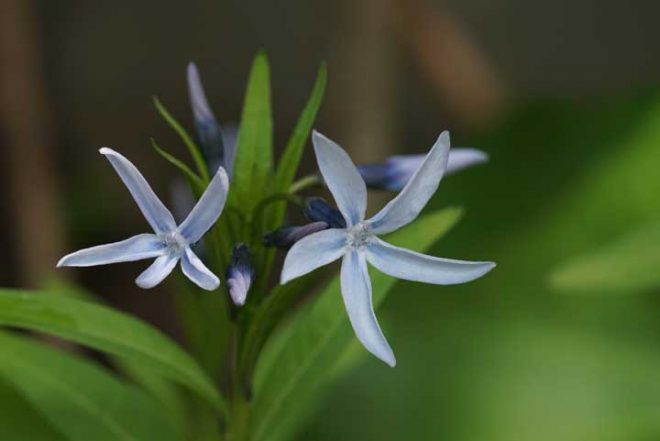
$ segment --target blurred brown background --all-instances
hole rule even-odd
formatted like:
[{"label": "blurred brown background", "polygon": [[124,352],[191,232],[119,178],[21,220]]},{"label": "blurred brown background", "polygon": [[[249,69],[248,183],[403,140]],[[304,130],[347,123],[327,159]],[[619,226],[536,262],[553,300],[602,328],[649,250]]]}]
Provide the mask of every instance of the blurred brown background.
[{"label": "blurred brown background", "polygon": [[[197,62],[214,110],[222,122],[237,121],[250,60],[258,48],[265,47],[271,61],[277,147],[281,148],[309,92],[319,62],[329,62],[329,83],[318,126],[346,146],[358,161],[378,160],[394,150],[423,151],[440,130],[450,128],[456,145],[464,144],[463,131],[487,127],[504,117],[520,101],[531,97],[552,99],[622,93],[654,85],[660,73],[658,13],[660,4],[649,1],[546,1],[422,0],[284,1],[192,0],[187,2],[47,0],[1,0],[0,9],[1,70],[0,131],[1,166],[0,219],[0,286],[36,286],[53,271],[57,257],[80,247],[121,239],[147,228],[127,192],[96,150],[105,144],[119,149],[137,164],[165,201],[175,172],[155,155],[147,142],[152,135],[173,152],[183,152],[176,139],[152,109],[151,95],[158,93],[177,117],[191,127],[185,84],[185,66],[190,59]],[[138,296],[131,282],[140,270],[133,265],[119,265],[111,270],[101,267],[69,274],[101,293],[159,320],[167,320],[153,310],[152,293]]]}]

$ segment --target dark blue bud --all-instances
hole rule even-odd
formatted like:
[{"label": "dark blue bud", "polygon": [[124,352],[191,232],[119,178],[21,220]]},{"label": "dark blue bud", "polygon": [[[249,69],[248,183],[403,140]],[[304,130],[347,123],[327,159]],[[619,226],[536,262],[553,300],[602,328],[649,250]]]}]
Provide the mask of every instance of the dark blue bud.
[{"label": "dark blue bud", "polygon": [[196,120],[195,124],[203,158],[206,162],[209,174],[213,175],[220,166],[224,166],[224,147],[222,130],[215,120],[209,121]]},{"label": "dark blue bud", "polygon": [[189,63],[187,73],[189,96],[194,116],[196,129],[201,148],[201,152],[207,165],[208,170],[211,175],[215,174],[219,166],[223,166],[230,177],[232,170],[228,165],[226,148],[224,142],[223,130],[217,121],[208,103],[200,77],[195,63]]},{"label": "dark blue bud", "polygon": [[245,244],[239,244],[233,248],[231,263],[227,269],[226,276],[229,292],[233,303],[238,306],[242,306],[245,302],[249,291],[255,276],[255,272],[251,263],[250,254],[248,248]]},{"label": "dark blue bud", "polygon": [[330,228],[346,228],[346,223],[344,218],[340,211],[328,204],[323,198],[317,197],[314,197],[306,199],[304,213],[309,220],[313,222],[324,222],[329,225]]},{"label": "dark blue bud", "polygon": [[276,247],[282,249],[288,249],[297,241],[313,233],[327,229],[330,226],[325,222],[313,222],[303,226],[284,226],[264,235],[262,242],[264,246],[271,247]]}]

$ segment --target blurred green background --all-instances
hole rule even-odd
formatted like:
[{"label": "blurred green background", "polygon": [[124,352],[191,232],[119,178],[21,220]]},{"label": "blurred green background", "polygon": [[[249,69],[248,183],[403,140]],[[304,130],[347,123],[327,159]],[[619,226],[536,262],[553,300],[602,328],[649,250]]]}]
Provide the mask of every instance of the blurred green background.
[{"label": "blurred green background", "polygon": [[[157,93],[181,121],[191,124],[184,79],[186,62],[196,60],[218,118],[229,123],[238,119],[250,58],[262,46],[271,59],[276,148],[281,149],[311,86],[319,62],[328,61],[329,84],[317,127],[344,145],[358,161],[377,161],[393,153],[425,151],[442,129],[451,129],[454,146],[477,146],[492,155],[490,163],[445,179],[431,205],[464,207],[463,221],[432,250],[435,255],[497,262],[499,267],[483,279],[463,286],[439,287],[400,282],[378,314],[399,361],[394,371],[366,355],[308,408],[310,421],[296,432],[300,440],[651,440],[660,438],[660,246],[655,226],[660,225],[660,74],[658,4],[653,2],[575,1],[342,0],[337,2],[205,0],[175,2],[4,0],[0,7],[1,148],[3,152],[0,203],[0,286],[36,286],[51,274],[57,257],[71,250],[124,237],[144,228],[140,213],[96,150],[105,144],[119,149],[137,163],[165,201],[176,173],[149,146],[150,135],[176,153],[183,148],[151,107],[150,96]],[[135,265],[118,265],[67,274],[119,307],[135,313],[178,336],[165,285],[150,293],[134,288]],[[560,277],[557,273],[583,255],[608,259],[609,266],[589,270],[593,284],[571,283],[586,279],[582,268]],[[643,232],[619,259],[617,244],[636,231]],[[620,265],[638,272],[616,272]],[[314,168],[309,153],[305,170]]]}]

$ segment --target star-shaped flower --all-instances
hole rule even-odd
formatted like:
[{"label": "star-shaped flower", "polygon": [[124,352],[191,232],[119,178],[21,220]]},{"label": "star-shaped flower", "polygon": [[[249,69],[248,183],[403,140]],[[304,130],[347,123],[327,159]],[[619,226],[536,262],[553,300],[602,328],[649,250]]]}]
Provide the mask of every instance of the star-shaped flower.
[{"label": "star-shaped flower", "polygon": [[403,279],[442,285],[464,283],[482,276],[496,265],[491,262],[471,262],[433,257],[390,245],[377,236],[392,232],[412,222],[420,213],[436,190],[447,166],[450,144],[448,132],[443,132],[417,170],[399,194],[372,218],[365,220],[367,197],[366,185],[347,153],[337,144],[315,131],[313,135],[314,150],[321,173],[346,223],[346,228],[333,228],[312,234],[295,243],[286,256],[280,282],[285,283],[341,258],[341,292],[350,321],[357,336],[366,349],[392,367],[396,364],[394,355],[380,328],[373,310],[371,284],[368,272],[367,262],[386,274]]},{"label": "star-shaped flower", "polygon": [[223,210],[228,190],[228,178],[224,169],[220,166],[204,193],[184,221],[178,226],[169,210],[161,202],[137,168],[125,157],[111,149],[105,147],[100,149],[100,153],[106,156],[128,189],[155,234],[149,233],[137,235],[119,242],[83,249],[63,257],[58,263],[58,267],[66,266],[83,267],[155,258],[154,262],[136,279],[136,284],[145,289],[154,287],[167,277],[180,260],[183,273],[202,289],[215,290],[221,282],[203,263],[191,249],[191,245],[197,242],[214,224]]}]

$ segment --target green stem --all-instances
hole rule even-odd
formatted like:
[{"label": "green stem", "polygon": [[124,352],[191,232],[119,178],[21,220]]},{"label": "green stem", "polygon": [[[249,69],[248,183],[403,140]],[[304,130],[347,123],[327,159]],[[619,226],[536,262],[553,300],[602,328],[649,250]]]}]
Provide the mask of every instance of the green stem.
[{"label": "green stem", "polygon": [[233,322],[231,339],[232,345],[230,364],[231,401],[229,419],[227,422],[227,430],[226,437],[227,441],[248,441],[249,401],[243,392],[242,379],[239,370],[239,360],[242,347],[242,338],[241,333],[243,329],[241,319],[237,319]]},{"label": "green stem", "polygon": [[248,439],[249,403],[245,397],[238,388],[232,401],[231,414],[231,420],[226,437],[227,441],[247,441]]},{"label": "green stem", "polygon": [[266,208],[271,204],[284,201],[285,202],[290,202],[297,205],[302,205],[301,197],[288,193],[277,193],[279,194],[274,194],[265,198],[255,207],[253,214],[252,234],[257,237],[260,233],[264,233],[263,229],[264,225],[264,216]]},{"label": "green stem", "polygon": [[302,178],[292,183],[289,189],[289,194],[294,194],[300,192],[300,191],[309,187],[321,185],[322,181],[318,173],[313,175],[309,175]]}]

